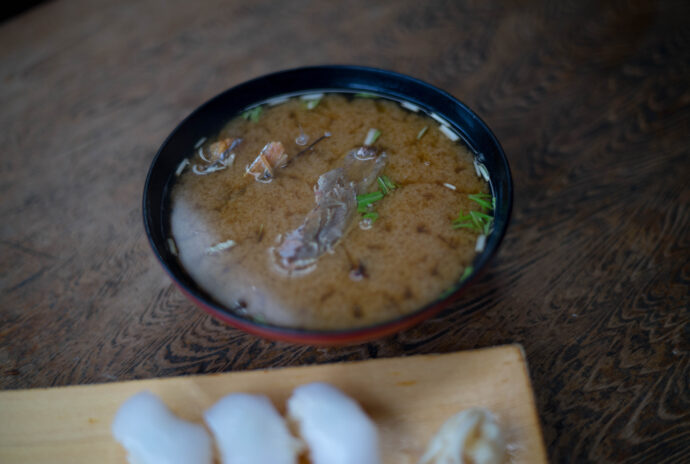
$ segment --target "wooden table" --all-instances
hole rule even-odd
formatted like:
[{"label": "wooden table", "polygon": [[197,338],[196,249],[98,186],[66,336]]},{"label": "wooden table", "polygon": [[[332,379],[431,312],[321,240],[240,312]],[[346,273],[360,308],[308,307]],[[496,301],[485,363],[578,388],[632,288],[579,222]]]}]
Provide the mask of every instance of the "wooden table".
[{"label": "wooden table", "polygon": [[[460,350],[516,342],[526,349],[549,456],[553,462],[679,462],[690,453],[690,40],[689,2],[439,2],[278,2],[96,1],[52,1],[0,25],[0,387],[13,389],[264,368]],[[408,331],[372,343],[341,348],[295,346],[258,339],[223,325],[196,309],[174,287],[151,253],[143,230],[140,203],[146,171],[154,153],[171,129],[198,105],[224,89],[264,73],[298,66],[327,63],[352,63],[391,69],[426,80],[463,100],[492,127],[509,157],[515,181],[514,216],[504,243],[489,268],[458,305]]]}]

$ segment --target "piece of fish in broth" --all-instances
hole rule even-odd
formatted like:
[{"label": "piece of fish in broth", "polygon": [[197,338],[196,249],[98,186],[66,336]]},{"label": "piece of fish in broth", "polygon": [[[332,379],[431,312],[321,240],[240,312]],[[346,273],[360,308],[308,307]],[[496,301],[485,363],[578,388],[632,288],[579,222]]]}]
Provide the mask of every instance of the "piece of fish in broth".
[{"label": "piece of fish in broth", "polygon": [[274,252],[277,263],[280,268],[289,272],[311,270],[317,259],[327,251],[333,248],[340,239],[344,236],[353,220],[357,207],[356,196],[366,192],[375,182],[377,177],[386,164],[387,155],[370,146],[363,146],[350,151],[346,156],[342,165],[321,175],[318,180],[315,189],[316,206],[308,213],[303,222],[298,228],[286,234],[280,244],[275,248]]}]

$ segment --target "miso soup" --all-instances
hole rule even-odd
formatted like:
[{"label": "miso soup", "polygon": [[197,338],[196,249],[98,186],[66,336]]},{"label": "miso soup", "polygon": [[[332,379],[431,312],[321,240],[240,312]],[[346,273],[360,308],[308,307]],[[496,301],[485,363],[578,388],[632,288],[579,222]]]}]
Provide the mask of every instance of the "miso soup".
[{"label": "miso soup", "polygon": [[366,95],[327,93],[279,98],[251,108],[229,121],[219,134],[199,141],[193,153],[178,167],[171,195],[171,237],[168,242],[189,276],[217,302],[240,315],[272,325],[304,329],[332,330],[355,328],[388,321],[410,313],[437,299],[468,272],[477,251],[481,251],[492,224],[492,199],[486,171],[463,141],[435,115],[427,115],[411,104]]}]

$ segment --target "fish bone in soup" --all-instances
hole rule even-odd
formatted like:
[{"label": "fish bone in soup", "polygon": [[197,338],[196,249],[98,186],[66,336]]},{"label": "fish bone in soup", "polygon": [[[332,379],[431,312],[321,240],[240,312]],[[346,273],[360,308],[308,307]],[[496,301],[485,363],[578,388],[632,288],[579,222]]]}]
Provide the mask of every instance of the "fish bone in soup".
[{"label": "fish bone in soup", "polygon": [[361,98],[353,94],[330,93],[288,99],[280,103],[260,105],[229,121],[217,136],[200,144],[194,154],[179,167],[171,195],[171,242],[183,267],[193,280],[218,303],[244,316],[273,325],[303,329],[332,330],[362,327],[399,318],[433,302],[467,272],[491,227],[492,204],[489,185],[475,165],[473,153],[448,129],[412,106],[381,98]]}]

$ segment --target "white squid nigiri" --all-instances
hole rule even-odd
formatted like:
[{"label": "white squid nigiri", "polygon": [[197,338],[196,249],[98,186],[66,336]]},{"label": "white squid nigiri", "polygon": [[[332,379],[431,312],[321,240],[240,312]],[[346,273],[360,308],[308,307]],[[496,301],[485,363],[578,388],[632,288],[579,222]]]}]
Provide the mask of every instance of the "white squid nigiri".
[{"label": "white squid nigiri", "polygon": [[291,435],[284,419],[277,411],[266,396],[237,393],[225,396],[204,413],[204,417],[215,438],[223,464],[296,464],[298,456],[302,448],[302,443]]},{"label": "white squid nigiri", "polygon": [[500,464],[506,461],[506,442],[493,414],[485,408],[470,408],[451,416],[442,426],[430,443],[427,450],[420,460],[419,464]]},{"label": "white squid nigiri", "polygon": [[381,464],[377,427],[356,402],[336,388],[328,384],[316,382],[296,388],[287,404],[288,418],[297,425],[301,438],[307,443],[312,464]]},{"label": "white squid nigiri", "polygon": [[145,390],[129,398],[118,410],[112,425],[112,432],[116,440],[121,443],[128,453],[129,464],[186,464],[190,463],[211,464],[213,455],[211,438],[203,426],[179,419],[170,411],[160,398]]}]

